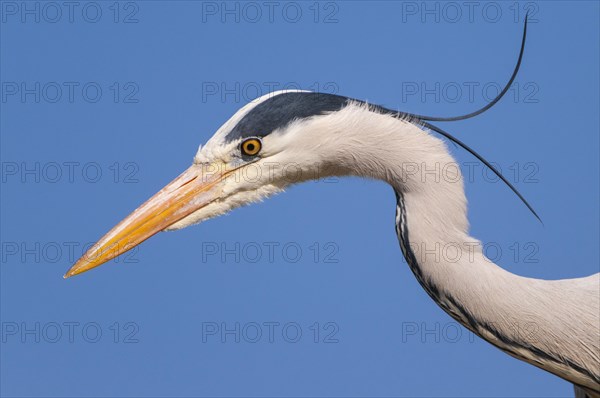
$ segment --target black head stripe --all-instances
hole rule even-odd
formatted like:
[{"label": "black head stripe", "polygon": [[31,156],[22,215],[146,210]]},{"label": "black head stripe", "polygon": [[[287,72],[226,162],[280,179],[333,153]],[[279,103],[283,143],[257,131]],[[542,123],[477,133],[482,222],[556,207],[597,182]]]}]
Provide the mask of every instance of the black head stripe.
[{"label": "black head stripe", "polygon": [[[244,116],[226,137],[226,141],[233,141],[241,138],[256,137],[264,137],[276,130],[284,127],[293,121],[340,110],[351,102],[363,104],[366,102],[346,97],[332,94],[308,92],[289,92],[274,96],[257,105]],[[371,111],[392,116],[396,118],[407,120],[420,127],[424,127],[439,134],[463,148],[481,161],[497,175],[521,200],[536,217],[541,220],[533,208],[507,179],[484,158],[464,143],[449,133],[418,118],[414,115],[392,110],[379,105],[368,105]]]},{"label": "black head stripe", "polygon": [[331,94],[308,92],[289,92],[277,95],[270,98],[259,104],[246,114],[231,131],[227,136],[226,140],[231,141],[252,136],[261,138],[280,128],[284,127],[295,120],[323,114],[327,112],[336,111],[342,109],[350,100],[346,97]]}]

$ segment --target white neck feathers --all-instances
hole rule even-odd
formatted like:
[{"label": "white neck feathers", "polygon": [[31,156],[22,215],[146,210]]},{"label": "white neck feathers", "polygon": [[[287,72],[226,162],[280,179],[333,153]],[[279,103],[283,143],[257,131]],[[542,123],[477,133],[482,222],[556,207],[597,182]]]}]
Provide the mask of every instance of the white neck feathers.
[{"label": "white neck feathers", "polygon": [[597,389],[600,382],[600,345],[599,341],[600,315],[600,274],[578,279],[549,281],[521,277],[507,272],[485,257],[477,240],[468,235],[467,205],[460,170],[443,142],[410,122],[371,111],[366,105],[353,104],[337,112],[302,122],[303,140],[310,134],[317,134],[315,153],[322,155],[328,174],[353,175],[383,180],[393,186],[399,196],[398,232],[405,256],[420,283],[444,310],[467,327],[491,343],[512,355],[547,370],[586,388]]}]

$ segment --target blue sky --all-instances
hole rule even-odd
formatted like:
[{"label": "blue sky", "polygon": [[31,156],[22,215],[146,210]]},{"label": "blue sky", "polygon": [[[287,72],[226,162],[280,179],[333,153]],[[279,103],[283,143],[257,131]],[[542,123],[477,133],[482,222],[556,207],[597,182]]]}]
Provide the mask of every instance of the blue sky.
[{"label": "blue sky", "polygon": [[61,277],[83,250],[190,164],[197,148],[244,103],[275,88],[303,88],[343,94],[405,111],[436,115],[458,115],[480,107],[508,79],[518,52],[525,9],[529,8],[532,20],[523,65],[514,87],[494,109],[474,119],[443,126],[496,163],[539,212],[546,226],[540,225],[506,187],[487,176],[479,163],[463,151],[452,149],[465,174],[472,234],[484,242],[488,255],[513,273],[540,278],[570,278],[599,271],[599,118],[599,6],[597,2],[474,2],[471,9],[462,2],[229,2],[164,1],[47,3],[1,1],[1,83],[1,316],[2,326],[0,383],[2,396],[243,396],[558,397],[573,395],[567,382],[512,358],[468,333],[434,304],[414,279],[401,255],[394,231],[394,194],[384,183],[349,178],[307,183],[265,202],[182,231],[158,234],[129,255],[66,282]]}]

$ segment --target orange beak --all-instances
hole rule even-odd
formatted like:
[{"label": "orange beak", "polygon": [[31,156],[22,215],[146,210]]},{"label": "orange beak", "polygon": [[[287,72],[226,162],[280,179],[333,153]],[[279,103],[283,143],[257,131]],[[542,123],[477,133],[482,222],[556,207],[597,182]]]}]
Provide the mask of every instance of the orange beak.
[{"label": "orange beak", "polygon": [[[193,165],[129,215],[111,230],[87,251],[70,269],[63,277],[67,278],[82,273],[100,265],[130,250],[152,236],[207,205],[220,197],[221,191],[219,183],[225,179],[233,170],[224,171],[212,166]],[[208,170],[214,167],[215,170]]]}]

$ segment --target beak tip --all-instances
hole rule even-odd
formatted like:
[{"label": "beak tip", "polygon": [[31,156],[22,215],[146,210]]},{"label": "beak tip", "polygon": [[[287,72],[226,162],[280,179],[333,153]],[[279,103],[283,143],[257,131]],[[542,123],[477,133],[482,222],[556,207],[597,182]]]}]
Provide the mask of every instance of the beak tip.
[{"label": "beak tip", "polygon": [[71,267],[63,276],[63,279],[66,279],[83,272],[85,272],[86,268],[81,266],[80,262],[82,261],[80,260],[72,266]]},{"label": "beak tip", "polygon": [[66,279],[74,275],[75,273],[73,272],[73,268],[70,268],[68,272],[63,275],[63,279]]},{"label": "beak tip", "polygon": [[223,181],[232,171],[220,171],[215,174],[207,174],[202,166],[194,165],[187,170],[139,207],[112,229],[90,248],[86,252],[64,275],[64,279],[86,272],[130,250],[158,232],[168,229],[184,218],[210,203],[221,194],[216,187],[219,182]]}]

